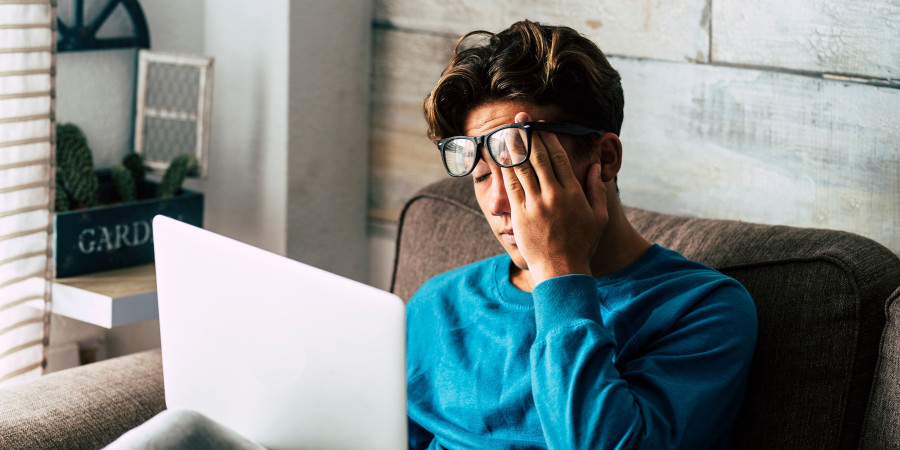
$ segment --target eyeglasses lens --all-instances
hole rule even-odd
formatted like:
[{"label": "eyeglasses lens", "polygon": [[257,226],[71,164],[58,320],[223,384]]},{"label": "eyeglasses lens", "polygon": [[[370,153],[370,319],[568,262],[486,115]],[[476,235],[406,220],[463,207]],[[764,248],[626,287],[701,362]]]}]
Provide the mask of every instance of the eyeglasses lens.
[{"label": "eyeglasses lens", "polygon": [[462,175],[468,173],[472,168],[474,164],[476,152],[475,143],[469,140],[461,139],[456,139],[445,143],[443,148],[445,164],[449,172],[454,175]]},{"label": "eyeglasses lens", "polygon": [[506,166],[512,166],[520,164],[527,158],[528,150],[528,144],[525,130],[518,128],[506,128],[498,131],[490,136],[487,143],[487,146],[494,160],[501,165]]}]

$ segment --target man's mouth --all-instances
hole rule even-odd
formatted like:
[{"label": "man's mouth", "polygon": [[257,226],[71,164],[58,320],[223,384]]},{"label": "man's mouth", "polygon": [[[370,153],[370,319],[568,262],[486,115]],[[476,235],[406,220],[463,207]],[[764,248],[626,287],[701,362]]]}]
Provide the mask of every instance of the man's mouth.
[{"label": "man's mouth", "polygon": [[509,230],[504,230],[500,231],[499,236],[502,242],[512,245],[516,245],[515,234],[511,229]]}]

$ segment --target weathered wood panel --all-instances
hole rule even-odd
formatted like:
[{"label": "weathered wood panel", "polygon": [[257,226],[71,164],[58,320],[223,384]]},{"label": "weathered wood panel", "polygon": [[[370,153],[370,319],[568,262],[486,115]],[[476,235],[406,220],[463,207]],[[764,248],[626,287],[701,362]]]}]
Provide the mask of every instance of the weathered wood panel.
[{"label": "weathered wood panel", "polygon": [[846,230],[872,238],[900,253],[900,121],[900,90],[781,73],[700,65],[616,59],[611,62],[622,73],[626,102],[625,120],[622,133],[624,163],[619,179],[624,203],[662,212],[767,223]]},{"label": "weathered wood panel", "polygon": [[391,221],[397,221],[403,203],[419,188],[446,175],[435,146],[426,136],[426,125],[422,111],[423,98],[431,91],[450,57],[456,39],[431,35],[374,29],[374,42],[371,101],[370,160],[371,165],[369,194],[370,216]]},{"label": "weathered wood panel", "polygon": [[779,67],[805,71],[847,74],[859,76],[896,79],[900,77],[900,0],[857,1],[815,0],[762,0],[751,2],[737,2],[729,0],[712,0],[712,61]]},{"label": "weathered wood panel", "polygon": [[567,25],[585,34],[597,43],[603,51],[609,54],[680,61],[707,61],[709,54],[709,13],[707,0],[676,0],[672,1],[646,0],[603,2],[592,2],[581,0],[523,0],[519,2],[471,0],[454,1],[438,0],[375,0],[375,20],[389,23],[397,27],[432,33],[443,33],[458,37],[468,32],[479,29],[496,32],[504,29],[514,22],[525,18],[550,24]]},{"label": "weathered wood panel", "polygon": [[[782,73],[703,65],[617,58],[610,59],[623,76],[626,104],[623,134],[624,164],[619,178],[624,203],[663,212],[768,223],[841,229],[871,237],[895,251],[900,251],[900,142],[900,90]],[[371,149],[370,216],[395,221],[404,202],[421,186],[446,176],[434,147],[427,139],[420,105],[425,94],[432,88],[449,55],[454,39],[432,35],[376,29],[373,75]]]}]

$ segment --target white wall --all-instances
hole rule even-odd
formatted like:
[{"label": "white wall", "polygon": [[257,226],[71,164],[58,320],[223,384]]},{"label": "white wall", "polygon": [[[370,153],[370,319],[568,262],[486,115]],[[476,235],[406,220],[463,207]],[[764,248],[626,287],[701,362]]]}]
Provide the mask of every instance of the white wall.
[{"label": "white wall", "polygon": [[[215,57],[214,91],[208,180],[187,180],[186,187],[206,193],[205,226],[209,229],[280,254],[286,252],[286,191],[289,0],[254,2],[234,0],[153,0],[141,2],[150,32],[151,49],[209,55]],[[93,152],[96,167],[108,167],[117,163],[133,148],[133,122],[136,50],[106,50],[58,54],[57,64],[57,121],[79,124],[87,136]],[[128,21],[119,8],[109,21],[112,32],[129,29]],[[60,13],[65,21],[68,13],[63,8]]]},{"label": "white wall", "polygon": [[205,228],[282,255],[286,249],[286,188],[287,128],[289,8],[289,0],[274,0],[263,2],[249,2],[241,0],[217,0],[206,4],[204,15],[203,53],[215,57],[214,86],[208,179],[185,185],[202,190],[206,195]]},{"label": "white wall", "polygon": [[[237,0],[154,0],[141,2],[150,31],[151,49],[212,55],[215,59],[209,171],[207,180],[187,180],[185,186],[205,193],[205,227],[219,233],[360,280],[366,279],[367,253],[365,214],[368,166],[369,79],[372,5],[370,0],[308,1],[270,0],[262,3]],[[132,149],[136,51],[129,49],[58,54],[58,122],[76,122],[88,137],[97,167],[110,167]],[[107,32],[129,31],[130,25],[120,8],[110,18]],[[62,4],[60,13],[64,20],[71,14]]]},{"label": "white wall", "polygon": [[[215,57],[209,172],[208,180],[186,180],[186,188],[205,192],[205,228],[238,240],[364,281],[367,267],[366,208],[368,142],[370,43],[372,6],[370,0],[344,0],[333,2],[274,0],[251,2],[239,0],[146,0],[141,3],[150,29],[152,49],[204,54]],[[98,168],[114,165],[131,149],[135,53],[132,49],[61,54],[58,63],[58,121],[79,124],[88,136]],[[107,343],[109,357],[159,345],[157,320],[109,331],[61,318],[54,321],[54,346],[87,339]]]},{"label": "white wall", "polygon": [[369,152],[368,148],[372,5],[370,0],[344,0],[324,2],[315,0],[291,2],[290,63],[288,185],[288,257],[361,281],[366,281],[367,252],[366,229]]},{"label": "white wall", "polygon": [[57,92],[56,115],[58,123],[73,123],[82,129],[92,150],[95,167],[101,168],[115,165],[132,149],[133,91],[135,72],[136,50],[106,50],[104,51],[59,53],[57,57]]},{"label": "white wall", "polygon": [[[136,49],[58,53],[56,62],[57,72],[57,121],[61,123],[70,122],[77,125],[84,131],[93,152],[95,166],[99,168],[109,167],[120,162],[123,156],[133,149],[133,126]],[[152,49],[196,53],[202,52],[204,2],[200,0],[152,0],[141,3],[149,29]],[[119,6],[100,31],[107,36],[131,33],[130,21]],[[71,16],[68,2],[61,2],[59,12],[61,20],[68,22]],[[88,12],[93,2],[87,1]]]},{"label": "white wall", "polygon": [[224,0],[208,3],[205,13],[204,53],[216,58],[209,180],[187,184],[206,192],[206,228],[277,253],[365,282],[367,261],[366,222],[366,193],[367,189],[370,43],[372,6],[369,0],[248,2],[237,0]]}]

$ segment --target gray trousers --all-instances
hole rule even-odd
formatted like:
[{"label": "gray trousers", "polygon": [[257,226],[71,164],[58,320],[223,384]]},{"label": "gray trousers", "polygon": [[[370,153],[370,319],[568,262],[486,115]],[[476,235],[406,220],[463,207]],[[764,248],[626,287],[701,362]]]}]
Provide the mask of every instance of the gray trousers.
[{"label": "gray trousers", "polygon": [[261,446],[254,443],[228,428],[195,411],[174,409],[163,411],[143,424],[129,431],[105,448],[111,450],[131,450],[144,449],[148,450],[179,449],[203,449],[266,450]]}]

